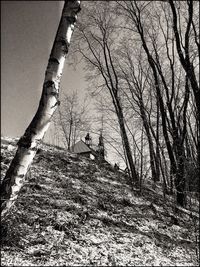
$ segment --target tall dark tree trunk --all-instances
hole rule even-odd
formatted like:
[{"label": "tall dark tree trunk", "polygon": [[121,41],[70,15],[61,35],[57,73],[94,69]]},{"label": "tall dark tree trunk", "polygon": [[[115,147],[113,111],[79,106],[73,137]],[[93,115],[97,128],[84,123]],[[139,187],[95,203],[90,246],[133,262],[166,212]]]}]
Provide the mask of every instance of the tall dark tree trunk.
[{"label": "tall dark tree trunk", "polygon": [[177,192],[177,203],[184,207],[186,205],[186,201],[185,186],[186,186],[185,175],[184,158],[185,160],[183,145],[182,147],[180,143],[178,145],[178,149],[177,154],[178,152],[177,167],[177,171],[174,183],[175,183],[176,190]]},{"label": "tall dark tree trunk", "polygon": [[[173,17],[173,28],[176,42],[176,46],[180,61],[190,82],[194,95],[196,104],[197,114],[196,113],[197,121],[197,154],[198,172],[198,176],[200,176],[200,88],[198,84],[197,78],[196,78],[194,66],[190,58],[189,48],[190,34],[193,18],[193,0],[191,0],[187,1],[188,7],[188,15],[187,26],[185,34],[185,42],[184,51],[182,48],[181,43],[181,39],[180,34],[178,28],[178,21],[176,8],[173,0],[169,0],[169,5],[170,5]],[[198,47],[197,46],[199,52],[199,43],[197,43]]]},{"label": "tall dark tree trunk", "polygon": [[[161,91],[161,88],[159,76],[156,63],[148,47],[147,43],[145,39],[143,27],[141,23],[140,11],[135,0],[134,1],[134,5],[132,5],[132,9],[130,11],[133,17],[133,21],[137,29],[141,39],[143,48],[147,56],[148,62],[152,70],[157,98],[157,100],[159,104],[160,113],[162,121],[162,126],[163,134],[165,141],[171,166],[170,169],[171,182],[171,186],[173,186],[173,179],[175,178],[177,171],[177,166],[175,157],[174,152],[171,145],[167,127],[167,116],[163,99]],[[178,202],[180,198],[177,197],[177,203],[181,205],[182,205],[182,201]],[[182,187],[178,188],[182,190]],[[174,184],[177,185],[178,183]]]},{"label": "tall dark tree trunk", "polygon": [[62,14],[51,53],[49,59],[45,76],[42,93],[38,109],[33,119],[18,143],[18,149],[11,163],[0,188],[1,196],[1,218],[4,219],[17,198],[19,192],[24,183],[25,176],[30,166],[38,148],[40,142],[48,128],[52,117],[59,103],[58,96],[59,98],[59,88],[65,60],[68,50],[75,23],[77,18],[77,14],[80,10],[80,1],[76,0],[67,0],[64,5]]},{"label": "tall dark tree trunk", "polygon": [[68,149],[70,152],[71,145],[72,131],[73,124],[73,120],[71,116],[70,120],[69,131],[68,144]]},{"label": "tall dark tree trunk", "polygon": [[172,147],[170,141],[167,129],[166,118],[166,113],[162,96],[160,86],[157,70],[152,56],[151,55],[147,46],[143,33],[144,32],[140,30],[142,26],[139,27],[138,30],[140,34],[142,42],[143,47],[147,55],[148,61],[150,66],[152,70],[154,79],[157,98],[159,105],[160,113],[162,121],[162,126],[163,134],[165,141],[169,157],[171,165],[171,177],[173,177],[176,173],[176,163]]},{"label": "tall dark tree trunk", "polygon": [[152,178],[154,182],[158,181],[156,170],[156,166],[155,155],[153,142],[152,137],[150,131],[149,125],[147,119],[147,117],[145,111],[144,105],[142,99],[139,100],[140,104],[140,111],[144,127],[148,141],[150,157],[150,164],[151,168]]},{"label": "tall dark tree trunk", "polygon": [[117,113],[120,128],[123,141],[126,154],[128,163],[129,164],[128,168],[129,167],[131,173],[132,181],[136,183],[136,185],[139,181],[138,173],[137,172],[135,168],[135,164],[134,164],[131,150],[127,134],[125,126],[123,113],[120,106],[119,108],[118,106],[118,115]]},{"label": "tall dark tree trunk", "polygon": [[[157,102],[157,113],[156,128],[156,153],[155,158],[156,172],[157,178],[156,176],[156,181],[159,181],[160,179],[160,160],[161,162],[160,157],[159,144],[159,140],[160,136],[159,132],[160,126],[159,128],[160,118],[160,113],[158,99]],[[164,184],[166,185],[166,183]],[[164,187],[166,188],[166,186]]]},{"label": "tall dark tree trunk", "polygon": [[141,157],[140,162],[140,184],[139,182],[140,186],[140,192],[142,188],[143,169],[144,153],[144,128],[142,124],[141,135],[141,154],[140,159]]}]

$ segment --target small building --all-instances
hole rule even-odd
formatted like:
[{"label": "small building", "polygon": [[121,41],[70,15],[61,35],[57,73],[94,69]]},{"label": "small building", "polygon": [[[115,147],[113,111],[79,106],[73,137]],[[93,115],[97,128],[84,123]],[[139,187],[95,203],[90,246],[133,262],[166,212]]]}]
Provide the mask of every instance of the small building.
[{"label": "small building", "polygon": [[70,151],[77,154],[87,157],[87,158],[96,159],[98,156],[97,152],[91,147],[92,143],[92,140],[89,134],[90,133],[88,133],[85,138],[85,142],[82,140],[78,141],[76,144],[71,147]]},{"label": "small building", "polygon": [[85,141],[81,140],[76,143],[71,147],[70,151],[79,155],[82,156],[89,158],[96,161],[101,164],[103,164],[106,168],[106,166],[112,169],[114,169],[113,168],[109,162],[105,159],[105,154],[103,138],[102,131],[99,137],[99,142],[97,146],[92,145],[92,140],[88,132],[85,138]]},{"label": "small building", "polygon": [[71,152],[84,156],[90,158],[94,159],[96,156],[96,152],[91,148],[82,140],[78,141],[75,145],[70,148]]}]

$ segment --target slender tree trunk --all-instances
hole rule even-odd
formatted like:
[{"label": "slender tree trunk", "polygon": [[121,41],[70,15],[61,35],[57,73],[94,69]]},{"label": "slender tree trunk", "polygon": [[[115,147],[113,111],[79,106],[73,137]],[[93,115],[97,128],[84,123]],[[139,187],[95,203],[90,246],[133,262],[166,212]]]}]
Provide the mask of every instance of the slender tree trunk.
[{"label": "slender tree trunk", "polygon": [[143,154],[144,150],[144,127],[142,124],[141,135],[141,153],[140,168],[140,178],[139,176],[140,180],[140,191],[142,190],[142,186],[143,172],[143,166],[144,152]]},{"label": "slender tree trunk", "polygon": [[38,109],[33,119],[18,143],[18,148],[13,160],[12,161],[0,188],[1,196],[1,218],[4,219],[17,198],[19,192],[24,183],[25,177],[35,155],[40,142],[48,128],[52,117],[59,103],[58,97],[59,95],[59,88],[65,60],[68,50],[75,23],[77,18],[77,14],[80,10],[80,1],[76,0],[67,0],[65,2],[61,18],[55,39],[46,70],[42,93]]},{"label": "slender tree trunk", "polygon": [[155,159],[155,155],[153,143],[152,137],[150,131],[149,124],[147,120],[147,116],[146,115],[144,106],[143,101],[144,100],[140,99],[140,110],[141,116],[145,130],[148,141],[150,157],[150,162],[152,177],[153,181],[155,182],[157,181],[156,164]]},{"label": "slender tree trunk", "polygon": [[73,120],[71,116],[70,123],[69,133],[68,142],[68,150],[70,151],[71,144],[71,140],[72,130]]},{"label": "slender tree trunk", "polygon": [[125,148],[125,150],[129,167],[131,174],[132,182],[136,183],[136,186],[139,181],[138,175],[134,164],[132,155],[128,138],[125,127],[123,113],[120,107],[118,105],[118,112],[117,117],[118,115],[119,124],[123,141]]},{"label": "slender tree trunk", "polygon": [[62,120],[62,115],[60,110],[58,107],[59,115],[60,125],[61,125],[63,133],[64,133],[65,142],[64,143],[65,146],[68,150],[68,134],[65,126]]},{"label": "slender tree trunk", "polygon": [[159,143],[160,136],[159,131],[160,127],[159,126],[160,118],[159,120],[160,116],[160,113],[158,99],[157,102],[157,113],[156,128],[156,153],[155,158],[156,172],[157,178],[156,176],[156,181],[160,181],[160,158]]},{"label": "slender tree trunk", "polygon": [[177,203],[184,207],[186,205],[186,201],[185,186],[186,186],[185,175],[184,160],[185,158],[183,146],[179,144],[177,154],[178,152],[177,167],[177,171],[176,175],[175,180],[176,193]]},{"label": "slender tree trunk", "polygon": [[74,125],[74,130],[73,135],[72,146],[74,146],[76,142],[76,137],[77,125],[75,120]]}]

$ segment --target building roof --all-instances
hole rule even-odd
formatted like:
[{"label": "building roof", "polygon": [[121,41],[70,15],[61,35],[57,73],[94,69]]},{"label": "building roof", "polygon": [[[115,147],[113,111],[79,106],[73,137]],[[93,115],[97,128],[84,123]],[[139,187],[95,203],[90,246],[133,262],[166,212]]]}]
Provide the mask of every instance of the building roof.
[{"label": "building roof", "polygon": [[81,140],[79,141],[73,146],[72,145],[71,151],[78,154],[82,153],[91,152],[91,149]]}]

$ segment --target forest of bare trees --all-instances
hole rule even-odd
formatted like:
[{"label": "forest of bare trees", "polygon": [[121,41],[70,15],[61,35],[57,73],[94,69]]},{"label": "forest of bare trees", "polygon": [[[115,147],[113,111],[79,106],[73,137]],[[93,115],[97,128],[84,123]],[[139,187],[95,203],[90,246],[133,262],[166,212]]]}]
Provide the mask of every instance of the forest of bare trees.
[{"label": "forest of bare trees", "polygon": [[164,194],[175,194],[177,203],[182,206],[186,205],[187,191],[198,191],[199,186],[200,146],[200,113],[199,109],[200,93],[198,76],[199,70],[199,32],[198,3],[191,1],[176,2],[130,1],[98,2],[85,2],[83,11],[80,17],[73,45],[75,49],[82,57],[86,65],[87,78],[95,92],[96,98],[108,97],[103,106],[112,107],[114,112],[113,124],[116,124],[116,118],[126,163],[130,171],[131,183],[139,185],[146,174],[145,169],[149,166],[147,172],[153,181],[162,183]]}]

